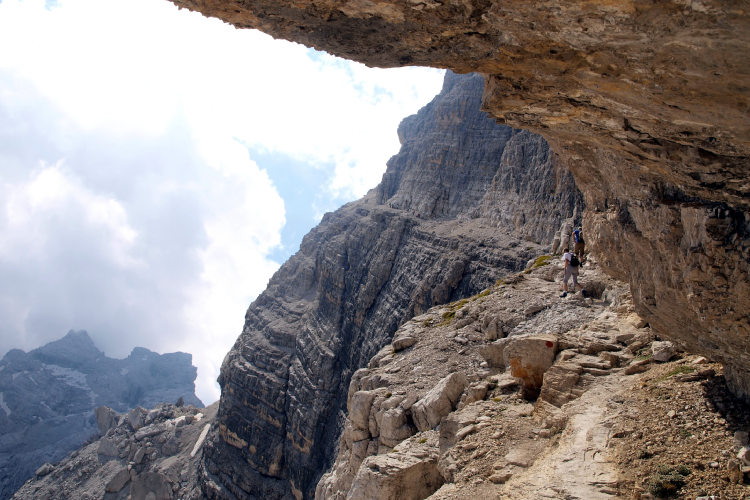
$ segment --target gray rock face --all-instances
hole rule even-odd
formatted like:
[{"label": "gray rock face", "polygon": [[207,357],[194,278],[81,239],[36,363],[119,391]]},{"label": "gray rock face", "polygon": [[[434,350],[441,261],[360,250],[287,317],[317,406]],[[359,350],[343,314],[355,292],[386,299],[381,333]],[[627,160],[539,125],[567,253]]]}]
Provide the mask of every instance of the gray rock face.
[{"label": "gray rock face", "polygon": [[217,431],[206,443],[203,480],[204,493],[211,498],[284,498],[312,496],[318,478],[331,463],[341,429],[350,376],[390,340],[398,326],[431,306],[475,294],[508,273],[522,269],[529,258],[543,252],[563,220],[578,217],[584,205],[570,173],[556,166],[546,144],[537,136],[498,125],[480,112],[481,76],[447,74],[442,94],[398,128],[403,149],[389,161],[382,183],[363,198],[323,217],[321,223],[304,238],[298,253],[282,266],[247,312],[242,334],[224,360],[219,380],[222,390]]},{"label": "gray rock face", "polygon": [[[194,394],[195,369],[190,354],[176,353],[160,355],[143,348],[135,348],[128,358],[119,360],[106,357],[93,343],[85,331],[71,331],[63,338],[26,353],[19,350],[9,351],[0,362],[0,486],[0,499],[6,499],[45,462],[55,463],[100,430],[102,434],[117,424],[114,410],[122,412],[136,405],[152,406],[161,401],[175,402],[181,395],[189,404],[204,406]],[[114,409],[101,409],[95,414],[94,409],[103,404]]]},{"label": "gray rock face", "polygon": [[[70,454],[54,466],[48,464],[18,490],[12,498],[20,500],[84,500],[97,499],[120,500],[169,500],[173,499],[196,500],[203,498],[197,479],[203,439],[214,421],[217,404],[204,409],[183,405],[161,404],[147,412],[143,427],[138,431],[133,430],[126,418],[122,418],[97,441],[93,441]],[[145,429],[151,429],[147,437],[138,434]]]}]

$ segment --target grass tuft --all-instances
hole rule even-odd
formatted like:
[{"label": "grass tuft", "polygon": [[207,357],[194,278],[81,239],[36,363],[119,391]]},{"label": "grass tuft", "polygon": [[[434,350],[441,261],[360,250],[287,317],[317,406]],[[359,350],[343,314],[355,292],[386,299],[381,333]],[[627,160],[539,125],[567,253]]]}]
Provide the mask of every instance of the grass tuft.
[{"label": "grass tuft", "polygon": [[659,498],[663,498],[675,496],[686,481],[686,477],[691,473],[690,469],[683,464],[678,466],[673,466],[663,465],[659,466],[656,473],[651,476],[648,482],[649,492]]},{"label": "grass tuft", "polygon": [[687,365],[679,365],[660,377],[659,377],[658,381],[663,381],[667,379],[676,375],[692,373],[696,371],[695,367]]},{"label": "grass tuft", "polygon": [[541,255],[535,259],[534,263],[527,269],[523,271],[523,274],[527,274],[534,270],[549,264],[552,257],[551,255]]}]

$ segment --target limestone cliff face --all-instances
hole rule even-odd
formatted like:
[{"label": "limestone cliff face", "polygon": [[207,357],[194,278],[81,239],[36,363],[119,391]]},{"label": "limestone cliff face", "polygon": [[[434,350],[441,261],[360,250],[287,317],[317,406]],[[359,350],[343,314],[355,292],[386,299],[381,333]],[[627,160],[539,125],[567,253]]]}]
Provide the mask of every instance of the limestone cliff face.
[{"label": "limestone cliff face", "polygon": [[277,1],[173,0],[176,4],[216,16],[239,27],[250,27],[376,66],[425,65],[450,68],[459,72],[479,71],[487,75],[483,107],[499,121],[542,134],[573,173],[589,207],[583,224],[589,243],[608,272],[630,283],[637,309],[657,331],[724,363],[735,392],[750,395],[750,355],[746,349],[750,335],[750,212],[750,115],[747,110],[750,102],[750,12],[742,1],[678,0],[659,2],[640,0],[545,2],[473,0],[349,0]]},{"label": "limestone cliff face", "polygon": [[[540,253],[562,221],[582,212],[582,200],[570,173],[556,165],[546,144],[537,136],[498,125],[479,110],[483,79],[476,75],[459,76],[448,72],[442,93],[418,114],[406,120],[398,130],[403,144],[401,152],[390,160],[382,184],[362,199],[329,214],[304,238],[299,252],[283,265],[257,300],[249,307],[243,332],[223,362],[220,379],[222,389],[217,430],[206,445],[202,480],[205,494],[210,497],[268,498],[311,497],[319,477],[332,462],[340,433],[350,376],[387,343],[400,324],[434,305],[474,294],[510,272],[523,268],[529,258]],[[532,220],[537,224],[533,229],[521,224]],[[521,204],[523,193],[535,193]]]}]

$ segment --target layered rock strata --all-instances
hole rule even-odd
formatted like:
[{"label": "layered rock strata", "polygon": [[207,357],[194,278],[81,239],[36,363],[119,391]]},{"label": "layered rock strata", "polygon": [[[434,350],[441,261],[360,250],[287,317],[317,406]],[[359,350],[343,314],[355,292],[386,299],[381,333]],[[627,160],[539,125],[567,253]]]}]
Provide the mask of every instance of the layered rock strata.
[{"label": "layered rock strata", "polygon": [[660,332],[725,364],[733,390],[750,395],[750,356],[746,347],[750,338],[750,184],[747,171],[750,165],[750,72],[746,55],[750,50],[750,12],[743,3],[714,0],[653,2],[643,0],[594,3],[582,0],[572,2],[387,0],[242,1],[172,0],[177,4],[220,18],[239,27],[254,28],[375,66],[427,65],[487,75],[483,107],[499,121],[542,134],[574,174],[588,206],[584,224],[589,244],[601,257],[604,269],[630,284],[638,312]]},{"label": "layered rock strata", "polygon": [[191,363],[191,355],[184,353],[158,354],[143,348],[135,348],[129,357],[122,359],[111,359],[98,349],[85,331],[71,331],[63,338],[26,353],[20,350],[11,350],[0,361],[0,471],[0,499],[6,499],[45,462],[55,462],[82,444],[97,431],[94,409],[99,405],[107,405],[121,412],[139,405],[152,406],[160,402],[174,402],[181,398],[187,404],[203,406],[194,393],[194,382],[197,372]]},{"label": "layered rock strata", "polygon": [[557,166],[545,143],[537,136],[498,125],[479,110],[483,79],[476,75],[460,76],[448,73],[442,93],[415,116],[405,120],[399,129],[402,151],[390,160],[382,183],[364,198],[327,215],[303,240],[299,252],[280,268],[266,289],[248,309],[243,332],[224,361],[219,381],[222,387],[217,430],[207,442],[203,473],[204,489],[207,497],[271,498],[310,497],[321,474],[333,460],[351,375],[389,341],[399,324],[432,306],[476,293],[508,273],[519,269],[550,240],[561,223],[582,212],[582,201],[569,172]]}]

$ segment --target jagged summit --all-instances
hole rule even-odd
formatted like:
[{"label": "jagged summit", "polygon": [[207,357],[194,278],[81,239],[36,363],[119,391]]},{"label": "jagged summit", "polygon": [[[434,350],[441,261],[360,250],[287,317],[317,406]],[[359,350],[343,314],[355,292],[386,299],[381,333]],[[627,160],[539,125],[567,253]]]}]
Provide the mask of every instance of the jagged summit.
[{"label": "jagged summit", "polygon": [[388,168],[376,190],[378,203],[403,210],[418,217],[434,219],[456,217],[483,218],[493,222],[500,228],[514,233],[517,238],[541,242],[551,241],[560,227],[561,217],[577,216],[579,221],[584,209],[584,203],[569,172],[557,166],[548,145],[540,136],[523,131],[501,126],[480,110],[484,80],[479,74],[459,75],[447,70],[441,94],[416,114],[403,120],[399,127],[402,150],[388,162]]},{"label": "jagged summit", "polygon": [[86,331],[71,331],[62,338],[26,353],[21,350],[10,350],[0,361],[0,468],[4,472],[0,477],[0,498],[8,498],[43,462],[55,462],[80,445],[97,431],[93,408],[103,404],[122,412],[138,405],[150,407],[161,402],[174,402],[181,398],[188,404],[203,406],[194,393],[194,382],[197,372],[191,364],[191,354],[175,353],[160,355],[143,348],[136,348],[126,359],[113,359],[106,356],[95,345]]},{"label": "jagged summit", "polygon": [[88,334],[86,330],[70,330],[63,338],[51,342],[29,352],[30,356],[41,361],[67,367],[81,367],[89,365],[104,357],[104,353],[97,348]]}]

